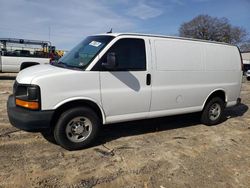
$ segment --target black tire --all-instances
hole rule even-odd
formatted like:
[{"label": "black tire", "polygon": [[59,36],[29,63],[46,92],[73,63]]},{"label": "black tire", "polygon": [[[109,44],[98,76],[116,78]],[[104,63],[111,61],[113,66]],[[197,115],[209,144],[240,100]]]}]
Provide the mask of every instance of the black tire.
[{"label": "black tire", "polygon": [[[100,120],[96,113],[91,109],[90,108],[82,107],[77,107],[68,110],[62,113],[58,120],[54,129],[54,136],[57,143],[64,148],[68,150],[77,150],[85,148],[91,145],[97,136],[98,133],[100,128]],[[83,130],[81,128],[82,133],[77,133],[77,128],[75,127],[84,127]],[[92,125],[86,127],[86,121]],[[82,136],[82,134],[89,134],[86,136]],[[79,139],[79,141],[72,141],[72,139],[75,140]],[[67,134],[66,131],[70,131]],[[75,119],[79,119],[80,120],[75,120]],[[80,140],[83,139],[85,140]]]},{"label": "black tire", "polygon": [[54,144],[58,144],[57,143],[54,137],[53,129],[45,129],[47,130],[43,130],[40,132],[43,137],[49,142]]},{"label": "black tire", "polygon": [[[201,123],[205,124],[206,125],[215,125],[221,123],[221,120],[222,122],[225,107],[225,103],[222,99],[218,97],[215,97],[208,101],[204,108],[202,112],[201,119]],[[218,115],[214,115],[212,112],[215,107],[221,108],[220,109],[220,113],[218,113]],[[214,113],[217,114],[216,112]]]},{"label": "black tire", "polygon": [[247,77],[247,80],[250,81],[250,77]]}]

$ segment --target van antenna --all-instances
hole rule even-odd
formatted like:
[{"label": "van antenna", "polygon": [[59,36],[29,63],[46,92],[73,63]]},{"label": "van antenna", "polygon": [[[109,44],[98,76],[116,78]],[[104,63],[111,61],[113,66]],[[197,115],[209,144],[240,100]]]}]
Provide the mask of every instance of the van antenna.
[{"label": "van antenna", "polygon": [[112,29],[111,27],[110,31],[106,32],[108,33],[112,33]]}]

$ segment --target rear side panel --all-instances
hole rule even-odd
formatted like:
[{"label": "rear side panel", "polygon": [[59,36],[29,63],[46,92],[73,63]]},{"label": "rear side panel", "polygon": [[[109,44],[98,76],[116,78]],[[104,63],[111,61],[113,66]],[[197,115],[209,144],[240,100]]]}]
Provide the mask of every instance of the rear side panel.
[{"label": "rear side panel", "polygon": [[213,91],[220,90],[225,91],[227,100],[229,105],[234,104],[239,96],[241,84],[241,71],[239,54],[236,47],[232,46],[194,41],[176,39],[160,38],[153,38],[154,44],[154,70],[152,82],[152,91],[151,114],[153,116],[157,116],[157,113],[163,115],[174,114],[178,114],[190,112],[201,111],[206,100]]},{"label": "rear side panel", "polygon": [[237,47],[233,46],[226,45],[212,44],[205,44],[205,51],[206,49],[205,58],[205,68],[206,70],[204,74],[205,79],[205,84],[209,85],[213,85],[217,84],[218,85],[225,90],[226,94],[226,99],[228,103],[228,107],[236,103],[236,101],[240,94],[240,90],[242,81],[241,58]]}]

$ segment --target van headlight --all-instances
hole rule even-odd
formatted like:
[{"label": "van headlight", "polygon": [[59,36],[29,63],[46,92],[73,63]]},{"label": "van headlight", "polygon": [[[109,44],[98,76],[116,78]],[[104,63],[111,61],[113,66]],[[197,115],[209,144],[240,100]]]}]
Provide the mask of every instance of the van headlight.
[{"label": "van headlight", "polygon": [[40,108],[40,90],[39,86],[35,85],[31,85],[21,84],[15,83],[13,93],[14,93],[16,106],[24,107],[25,108],[35,110],[39,110]]}]

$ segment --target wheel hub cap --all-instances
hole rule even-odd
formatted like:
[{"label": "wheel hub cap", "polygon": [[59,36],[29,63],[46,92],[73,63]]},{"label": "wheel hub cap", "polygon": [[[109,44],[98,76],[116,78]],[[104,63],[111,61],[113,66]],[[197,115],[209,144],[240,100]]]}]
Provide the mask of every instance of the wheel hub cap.
[{"label": "wheel hub cap", "polygon": [[84,125],[80,124],[82,123],[78,123],[72,127],[72,132],[79,135],[83,133],[84,129]]},{"label": "wheel hub cap", "polygon": [[221,112],[221,108],[219,104],[217,103],[213,104],[210,108],[209,112],[209,116],[210,120],[214,121],[219,118]]},{"label": "wheel hub cap", "polygon": [[91,133],[92,129],[92,124],[90,120],[87,117],[81,116],[77,117],[76,117],[69,121],[69,122],[66,127],[66,130],[65,130],[67,138],[71,141],[76,143],[81,142],[87,139]]}]

